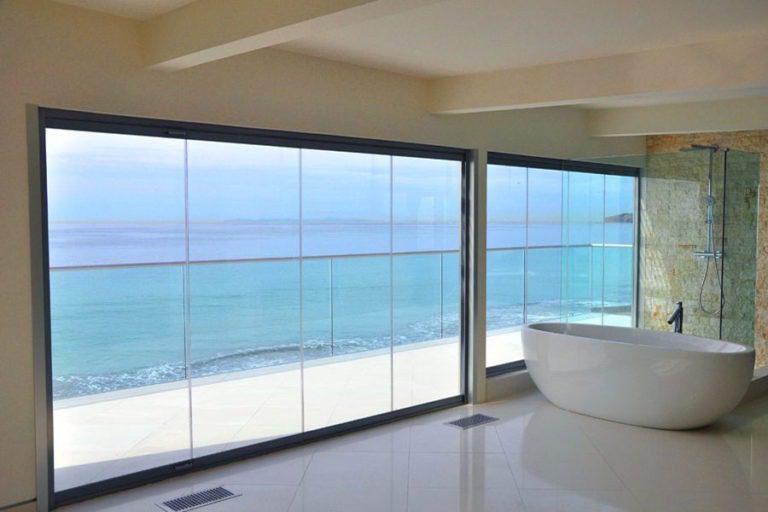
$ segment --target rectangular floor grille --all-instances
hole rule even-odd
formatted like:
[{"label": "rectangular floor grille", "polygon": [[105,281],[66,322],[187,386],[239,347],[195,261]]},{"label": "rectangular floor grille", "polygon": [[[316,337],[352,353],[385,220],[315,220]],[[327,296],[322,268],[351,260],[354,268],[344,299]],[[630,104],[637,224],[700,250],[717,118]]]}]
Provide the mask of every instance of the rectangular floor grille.
[{"label": "rectangular floor grille", "polygon": [[242,495],[234,493],[222,487],[216,487],[163,502],[157,506],[168,512],[184,512],[240,496]]},{"label": "rectangular floor grille", "polygon": [[481,414],[475,414],[470,416],[446,423],[446,424],[456,426],[466,430],[467,429],[489,423],[498,420],[498,418],[493,417]]}]

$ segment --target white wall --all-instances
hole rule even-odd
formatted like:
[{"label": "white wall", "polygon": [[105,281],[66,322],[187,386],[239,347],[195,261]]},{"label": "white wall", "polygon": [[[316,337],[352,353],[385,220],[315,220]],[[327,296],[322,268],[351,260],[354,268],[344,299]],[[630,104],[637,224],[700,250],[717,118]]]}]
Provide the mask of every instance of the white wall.
[{"label": "white wall", "polygon": [[30,255],[25,114],[25,104],[130,115],[397,140],[553,156],[595,156],[644,152],[644,139],[592,138],[586,135],[584,114],[578,110],[554,109],[459,116],[434,116],[425,109],[425,83],[408,77],[271,50],[266,50],[175,73],[146,70],[142,65],[137,25],[129,20],[90,12],[42,0],[0,0],[0,350],[0,508],[35,497]]}]

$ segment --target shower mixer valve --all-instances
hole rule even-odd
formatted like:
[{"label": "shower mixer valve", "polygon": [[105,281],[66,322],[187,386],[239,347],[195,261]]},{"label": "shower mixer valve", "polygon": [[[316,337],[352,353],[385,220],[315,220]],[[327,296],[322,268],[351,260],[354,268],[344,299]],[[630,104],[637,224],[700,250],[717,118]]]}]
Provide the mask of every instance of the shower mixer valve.
[{"label": "shower mixer valve", "polygon": [[698,258],[715,258],[719,260],[723,257],[722,251],[713,251],[701,250],[693,251],[693,255]]}]

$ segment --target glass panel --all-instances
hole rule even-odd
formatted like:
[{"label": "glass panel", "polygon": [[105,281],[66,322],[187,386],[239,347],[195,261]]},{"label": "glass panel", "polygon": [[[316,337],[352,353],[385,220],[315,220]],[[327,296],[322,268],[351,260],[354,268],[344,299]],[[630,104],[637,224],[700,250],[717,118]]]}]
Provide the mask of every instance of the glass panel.
[{"label": "glass panel", "polygon": [[564,173],[565,187],[564,191],[565,201],[563,216],[563,229],[566,248],[564,252],[565,268],[563,307],[564,316],[571,322],[602,324],[603,274],[603,260],[605,175],[576,172]]},{"label": "glass panel", "polygon": [[706,196],[709,165],[709,151],[702,150],[660,155],[648,155],[647,167],[644,171],[642,201],[642,234],[641,267],[642,311],[641,325],[645,328],[667,331],[672,330],[666,321],[674,309],[676,301],[682,301],[686,307],[684,333],[717,338],[718,320],[700,312],[699,294],[705,273],[706,259],[697,259],[693,254],[693,250],[703,250],[706,245]]},{"label": "glass panel", "polygon": [[189,172],[190,260],[198,261],[234,260],[297,257],[299,253],[298,199],[299,195],[298,164],[299,149],[193,140],[188,143]]},{"label": "glass panel", "polygon": [[184,141],[158,138],[49,129],[46,133],[50,276],[54,451],[54,488],[58,491],[190,458],[189,396],[185,378],[184,295],[183,263],[185,259],[184,226]]},{"label": "glass panel", "polygon": [[603,298],[604,324],[629,327],[634,325],[633,306],[635,300],[634,279],[635,235],[636,231],[635,216],[636,179],[631,177],[615,176],[606,176],[605,211],[604,287]]},{"label": "glass panel", "polygon": [[[393,157],[393,227],[394,247],[396,252],[417,251],[425,254],[396,255],[393,260],[393,314],[395,347],[393,365],[393,400],[396,409],[458,395],[460,391],[460,343],[457,335],[459,274],[458,255],[460,236],[461,162],[416,158]],[[446,305],[449,313],[454,319],[446,333],[444,321]]]},{"label": "glass panel", "polygon": [[390,156],[315,150],[302,150],[303,256],[316,256],[382,253],[389,253],[392,245],[390,229]]},{"label": "glass panel", "polygon": [[528,189],[527,206],[528,210],[527,225],[527,243],[528,247],[547,246],[561,246],[563,239],[562,213],[563,193],[563,179],[564,173],[560,171],[537,169],[528,169]]},{"label": "glass panel", "polygon": [[297,149],[201,141],[188,141],[189,201],[189,248],[192,264],[189,272],[191,341],[193,444],[195,457],[300,432],[302,428],[300,358],[300,293],[298,205],[299,201],[299,153]]},{"label": "glass panel", "polygon": [[[647,328],[670,330],[661,317],[672,312],[675,301],[683,301],[685,308],[684,333],[752,344],[754,314],[747,311],[754,309],[754,284],[756,221],[754,210],[758,195],[757,174],[758,160],[756,156],[729,150],[726,163],[724,149],[686,148],[676,153],[650,155],[645,173],[643,196],[643,244],[641,253],[642,325]],[[651,208],[668,201],[678,223],[664,223],[658,211]],[[662,237],[675,240],[676,244],[661,244]],[[723,251],[722,257],[712,258],[712,250]]]},{"label": "glass panel", "polygon": [[456,337],[460,336],[461,326],[461,281],[460,277],[461,271],[460,256],[460,252],[445,252],[441,254],[442,260],[442,337]]},{"label": "glass panel", "polygon": [[395,253],[410,252],[458,251],[460,244],[461,190],[461,162],[418,158],[393,157],[393,249]]},{"label": "glass panel", "polygon": [[[721,146],[716,148],[686,146],[675,152],[647,155],[641,183],[642,242],[639,254],[640,324],[643,328],[670,331],[666,319],[675,308],[675,302],[682,301],[685,307],[684,333],[710,338],[720,338],[750,345],[754,344],[756,298],[757,210],[759,191],[759,155],[730,150]],[[713,258],[713,250],[722,251],[722,257]]]},{"label": "glass panel", "polygon": [[520,337],[520,326],[524,324],[524,263],[525,249],[503,250],[498,249],[487,251],[487,327],[488,333],[486,351],[486,366],[493,366],[523,359],[522,347]]},{"label": "glass panel", "polygon": [[304,366],[305,430],[312,430],[369,416],[391,410],[391,373],[390,259],[387,255],[374,257],[334,257],[332,262],[333,320],[333,358],[317,358]]},{"label": "glass panel", "polygon": [[[305,431],[391,411],[392,402],[391,331],[392,324],[391,307],[391,231],[390,156],[311,150],[302,150],[303,255],[308,256],[331,256],[327,280],[321,262],[304,260],[304,283],[312,282],[315,289],[305,300],[305,316],[312,327],[330,334],[329,344],[333,350],[317,351],[304,366]],[[349,255],[383,253],[388,255],[351,257]],[[325,313],[330,315],[330,325],[321,321]],[[308,301],[315,301],[317,311],[310,307]],[[322,285],[328,285],[327,294],[322,291]]]},{"label": "glass panel", "polygon": [[204,264],[193,264],[190,270],[192,333],[192,406],[194,455],[200,456],[274,438],[301,432],[299,265],[298,260]]},{"label": "glass panel", "polygon": [[561,321],[632,326],[634,259],[634,230],[635,178],[594,173],[488,165],[488,188],[487,317],[486,366],[495,366],[523,359],[519,328],[522,324],[540,321]]},{"label": "glass panel", "polygon": [[312,259],[305,259],[302,263],[303,319],[303,333],[304,357],[305,361],[333,356],[339,354],[338,347],[334,342],[334,327],[333,290],[331,286],[333,272],[331,258],[316,258]]},{"label": "glass panel", "polygon": [[602,267],[603,247],[568,247],[563,249],[565,264],[563,279],[564,288],[562,303],[564,321],[579,323],[602,324]]},{"label": "glass panel", "polygon": [[527,254],[526,291],[526,322],[534,322],[546,320],[560,320],[562,315],[562,298],[565,287],[563,277],[565,260],[564,252],[561,248],[563,240],[562,206],[563,202],[563,172],[539,169],[529,169],[528,178],[528,212],[527,239],[529,248]]},{"label": "glass panel", "polygon": [[527,169],[523,167],[488,165],[487,214],[487,244],[488,250],[486,260],[487,271],[486,312],[487,323],[486,366],[494,366],[522,359],[522,346],[520,338],[520,327],[525,321],[524,291],[525,273],[525,247],[527,243]]},{"label": "glass panel", "polygon": [[563,258],[563,250],[559,248],[532,248],[528,250],[527,279],[527,323],[546,321],[561,321],[561,303],[563,272],[562,264]]},{"label": "glass panel", "polygon": [[436,254],[410,255],[398,255],[394,257],[394,337],[396,346],[407,346],[421,342],[441,340],[442,336],[442,318],[441,314],[442,288],[441,254]]},{"label": "glass panel", "polygon": [[[725,241],[723,265],[723,296],[722,339],[754,346],[755,334],[756,281],[758,224],[758,200],[760,181],[760,154],[730,150],[728,154],[725,179],[724,216],[724,225]],[[758,355],[762,352],[758,347]],[[762,365],[759,359],[757,365]]]},{"label": "glass panel", "polygon": [[523,247],[527,244],[526,239],[527,207],[527,169],[522,167],[495,165],[488,165],[487,214],[487,245],[489,249]]},{"label": "glass panel", "polygon": [[180,262],[185,259],[184,223],[184,141],[139,136],[47,129],[46,136],[49,239],[49,258],[51,267]]}]

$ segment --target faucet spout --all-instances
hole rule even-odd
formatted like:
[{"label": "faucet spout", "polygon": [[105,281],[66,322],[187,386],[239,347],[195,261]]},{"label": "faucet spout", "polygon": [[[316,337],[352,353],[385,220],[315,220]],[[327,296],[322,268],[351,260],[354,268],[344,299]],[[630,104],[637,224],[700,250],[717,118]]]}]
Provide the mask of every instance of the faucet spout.
[{"label": "faucet spout", "polygon": [[677,306],[675,310],[666,322],[671,325],[674,324],[674,332],[682,334],[683,330],[683,322],[684,310],[682,302],[677,302]]}]

